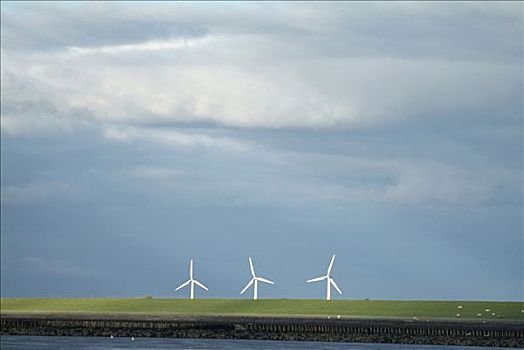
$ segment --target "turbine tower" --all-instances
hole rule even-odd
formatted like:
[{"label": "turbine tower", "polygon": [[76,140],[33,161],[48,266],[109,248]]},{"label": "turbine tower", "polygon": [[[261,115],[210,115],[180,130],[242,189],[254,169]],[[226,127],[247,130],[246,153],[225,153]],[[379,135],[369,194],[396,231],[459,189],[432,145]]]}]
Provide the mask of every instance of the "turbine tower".
[{"label": "turbine tower", "polygon": [[186,286],[190,284],[190,299],[193,300],[194,298],[194,288],[195,284],[204,289],[207,291],[208,289],[207,287],[195,279],[193,277],[193,259],[190,260],[189,280],[188,280],[175,289],[175,291],[177,291]]},{"label": "turbine tower", "polygon": [[333,255],[330,262],[326,275],[308,280],[307,283],[320,281],[325,280],[326,280],[327,286],[327,293],[326,300],[331,300],[331,285],[340,293],[338,294],[342,294],[341,290],[340,289],[331,276],[331,271],[334,263],[335,257],[335,255]]},{"label": "turbine tower", "polygon": [[258,298],[258,281],[271,284],[274,284],[274,282],[261,277],[256,276],[251,257],[249,257],[250,270],[251,272],[252,278],[240,293],[241,294],[243,294],[250,286],[254,284],[254,293],[253,300],[257,300]]}]

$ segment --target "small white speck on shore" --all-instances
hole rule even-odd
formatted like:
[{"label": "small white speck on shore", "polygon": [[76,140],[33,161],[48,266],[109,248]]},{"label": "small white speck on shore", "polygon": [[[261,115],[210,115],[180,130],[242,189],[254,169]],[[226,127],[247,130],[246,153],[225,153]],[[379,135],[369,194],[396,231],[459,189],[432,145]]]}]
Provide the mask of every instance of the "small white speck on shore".
[{"label": "small white speck on shore", "polygon": [[459,313],[457,313],[456,316],[459,317],[462,315]]},{"label": "small white speck on shore", "polygon": [[477,316],[478,317],[482,316],[482,314],[480,313],[478,313]]},{"label": "small white speck on shore", "polygon": [[463,305],[458,305],[457,307],[458,309],[462,309],[463,307]]},{"label": "small white speck on shore", "polygon": [[484,310],[486,311],[484,312],[488,312],[492,311],[488,308]]},{"label": "small white speck on shore", "polygon": [[337,315],[337,319],[340,319],[341,317],[341,315]]}]

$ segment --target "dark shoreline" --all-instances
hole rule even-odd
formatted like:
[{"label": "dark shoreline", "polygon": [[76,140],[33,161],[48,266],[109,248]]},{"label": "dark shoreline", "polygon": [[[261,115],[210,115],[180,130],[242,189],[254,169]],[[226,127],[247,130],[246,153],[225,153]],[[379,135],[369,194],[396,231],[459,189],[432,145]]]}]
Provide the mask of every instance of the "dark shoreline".
[{"label": "dark shoreline", "polygon": [[524,323],[517,321],[505,321],[491,322],[487,321],[419,320],[347,318],[338,319],[293,317],[294,318],[274,317],[211,316],[145,315],[136,314],[132,315],[68,314],[0,314],[0,335],[84,336],[166,337],[189,338],[277,340],[354,342],[363,343],[389,343],[505,347],[524,347]]}]

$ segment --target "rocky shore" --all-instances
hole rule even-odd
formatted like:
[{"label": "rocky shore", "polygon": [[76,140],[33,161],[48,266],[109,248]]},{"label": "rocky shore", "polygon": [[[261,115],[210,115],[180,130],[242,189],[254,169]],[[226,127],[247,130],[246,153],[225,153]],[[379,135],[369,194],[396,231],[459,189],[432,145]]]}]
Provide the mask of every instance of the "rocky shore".
[{"label": "rocky shore", "polygon": [[385,343],[508,347],[524,347],[524,323],[507,321],[499,322],[398,320],[397,319],[297,318],[209,316],[160,316],[138,315],[48,314],[2,314],[0,321],[0,335],[85,336],[162,337],[193,338],[238,339],[330,341],[342,342]]}]

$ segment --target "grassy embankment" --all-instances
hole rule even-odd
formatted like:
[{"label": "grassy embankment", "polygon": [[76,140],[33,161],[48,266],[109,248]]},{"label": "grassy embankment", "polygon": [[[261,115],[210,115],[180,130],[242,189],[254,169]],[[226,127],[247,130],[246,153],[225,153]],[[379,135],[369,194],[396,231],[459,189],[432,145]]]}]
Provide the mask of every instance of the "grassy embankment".
[{"label": "grassy embankment", "polygon": [[15,313],[79,313],[122,314],[177,315],[217,315],[280,316],[335,317],[339,315],[343,317],[377,317],[433,319],[451,319],[503,320],[507,319],[524,321],[524,302],[488,302],[466,301],[387,301],[365,300],[337,300],[328,302],[323,300],[290,300],[284,299],[255,301],[243,299],[201,299],[197,300],[136,298],[124,299],[100,298],[79,298],[61,299],[39,298],[2,298],[0,304],[0,310],[2,314]]}]

